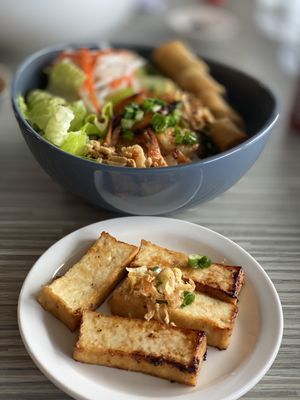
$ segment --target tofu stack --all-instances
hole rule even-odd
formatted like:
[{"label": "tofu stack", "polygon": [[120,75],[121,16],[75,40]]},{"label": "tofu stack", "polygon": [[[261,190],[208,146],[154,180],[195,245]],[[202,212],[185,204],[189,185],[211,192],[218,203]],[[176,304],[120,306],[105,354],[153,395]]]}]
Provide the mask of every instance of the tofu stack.
[{"label": "tofu stack", "polygon": [[[142,240],[139,251],[130,266],[138,268],[144,266],[148,268],[153,268],[157,266],[161,268],[170,268],[175,267],[181,269],[184,280],[193,279],[196,288],[195,301],[190,305],[184,308],[168,309],[170,321],[174,323],[178,326],[193,329],[202,330],[206,333],[208,345],[216,347],[221,350],[225,349],[229,346],[234,324],[238,311],[237,300],[244,281],[244,272],[240,266],[229,266],[221,264],[212,264],[208,269],[195,269],[188,266],[188,257],[186,254],[170,250],[156,245],[148,241]],[[122,285],[114,291],[110,300],[110,305],[112,314],[128,317],[139,318],[143,318],[146,312],[146,304],[138,297],[130,295],[130,285],[127,277]]]},{"label": "tofu stack", "polygon": [[172,267],[181,268],[184,278],[193,280],[196,286],[196,290],[202,292],[206,293],[218,299],[231,303],[236,304],[244,281],[244,273],[242,267],[238,266],[232,266],[213,263],[208,269],[194,269],[188,266],[188,254],[167,249],[142,239],[139,251],[130,266],[139,267],[146,265],[149,269],[158,265],[163,268]]},{"label": "tofu stack", "polygon": [[[189,385],[195,385],[206,352],[207,344],[224,350],[228,347],[238,309],[237,304],[238,296],[244,282],[244,274],[241,267],[213,263],[208,269],[193,269],[188,264],[189,257],[185,254],[164,248],[142,239],[140,248],[117,240],[104,231],[100,236],[81,259],[62,276],[43,286],[37,298],[42,307],[64,323],[72,332],[80,326],[79,337],[72,357],[77,361],[142,372]],[[146,321],[147,305],[147,298],[134,295],[126,269],[135,272],[139,269],[148,271],[157,268],[179,276],[180,294],[175,307],[171,307],[168,301],[154,299],[154,305],[158,307],[163,303],[168,315],[168,323],[163,323],[155,311]],[[109,302],[112,315],[104,315],[95,311],[112,292]],[[182,298],[186,286],[196,290],[192,295],[193,301],[183,305]],[[119,287],[114,288],[124,278]]]}]

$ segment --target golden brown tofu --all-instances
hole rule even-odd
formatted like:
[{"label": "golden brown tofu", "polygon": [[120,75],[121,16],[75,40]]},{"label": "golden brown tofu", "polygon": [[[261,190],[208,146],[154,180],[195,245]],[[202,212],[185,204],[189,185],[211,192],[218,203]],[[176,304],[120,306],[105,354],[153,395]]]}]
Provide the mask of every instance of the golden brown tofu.
[{"label": "golden brown tofu", "polygon": [[[207,336],[207,344],[222,349],[226,349],[229,345],[234,323],[238,310],[237,305],[219,300],[200,292],[195,292],[195,301],[191,304],[183,308],[168,309],[170,321],[180,327],[199,330],[205,332]],[[147,311],[146,305],[143,297],[130,294],[130,285],[127,277],[120,286],[115,289],[109,301],[110,307],[112,314],[126,317],[139,318],[143,319]]]},{"label": "golden brown tofu", "polygon": [[116,316],[106,316],[96,312],[86,311],[83,314],[79,338],[75,347],[73,356],[75,360],[87,363],[103,365],[128,370],[141,372],[189,385],[196,385],[197,373],[199,373],[206,350],[206,338],[204,333],[189,329],[184,329],[164,324],[158,322],[124,318]]},{"label": "golden brown tofu", "polygon": [[136,246],[121,242],[111,236],[107,233],[103,232],[98,240],[93,244],[82,258],[61,277],[56,279],[51,283],[43,287],[40,292],[37,299],[41,305],[64,323],[72,331],[76,329],[80,323],[81,317],[83,310],[94,310],[103,302],[116,285],[124,276],[126,272],[126,268],[135,256],[138,250]]},{"label": "golden brown tofu", "polygon": [[222,300],[232,303],[236,303],[244,281],[244,273],[242,267],[238,266],[232,266],[214,263],[209,268],[203,269],[195,269],[188,266],[188,255],[161,247],[143,239],[139,251],[132,263],[131,266],[136,267],[145,266],[151,268],[157,265],[161,267],[176,267],[181,269],[185,279],[192,279],[195,283],[197,291],[203,292]]}]

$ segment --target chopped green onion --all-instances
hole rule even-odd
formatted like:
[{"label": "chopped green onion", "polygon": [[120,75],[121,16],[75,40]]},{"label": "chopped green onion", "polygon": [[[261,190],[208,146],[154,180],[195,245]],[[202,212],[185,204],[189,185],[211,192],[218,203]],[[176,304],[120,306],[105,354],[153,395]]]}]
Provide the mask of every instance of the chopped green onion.
[{"label": "chopped green onion", "polygon": [[133,126],[136,121],[140,121],[142,119],[144,115],[144,111],[137,104],[133,103],[131,103],[125,107],[122,120],[121,121],[121,125],[122,129],[129,129]]},{"label": "chopped green onion", "polygon": [[165,300],[156,300],[156,303],[159,304],[167,304],[169,303]]},{"label": "chopped green onion", "polygon": [[153,129],[157,132],[161,132],[165,130],[168,126],[168,117],[158,113],[155,113],[152,118],[151,124],[152,124]]},{"label": "chopped green onion", "polygon": [[121,119],[121,127],[126,130],[132,128],[133,124],[134,126],[135,121],[131,119],[128,119],[125,118]]},{"label": "chopped green onion", "polygon": [[198,143],[198,140],[195,133],[189,130],[185,129],[181,129],[178,127],[176,127],[175,130],[175,143],[179,145],[192,145]]},{"label": "chopped green onion", "polygon": [[151,98],[146,98],[143,103],[142,106],[143,110],[152,112],[156,112],[160,110],[165,104],[165,102],[159,99]]},{"label": "chopped green onion", "polygon": [[152,268],[152,271],[158,273],[161,271],[161,267],[157,266],[156,266]]},{"label": "chopped green onion", "polygon": [[135,114],[134,120],[135,119],[137,121],[139,121],[143,118],[144,114],[143,110],[137,110]]},{"label": "chopped green onion", "polygon": [[176,109],[169,115],[168,126],[172,127],[177,125],[179,123],[181,115],[180,110]]},{"label": "chopped green onion", "polygon": [[195,254],[191,254],[188,259],[188,263],[190,267],[197,269],[204,269],[210,267],[212,263],[210,258],[206,256]]},{"label": "chopped green onion", "polygon": [[185,307],[191,304],[195,301],[195,294],[191,292],[187,291],[184,291],[183,301],[181,305],[181,308]]},{"label": "chopped green onion", "polygon": [[132,131],[126,130],[127,131],[123,132],[123,137],[126,141],[127,140],[131,141],[134,137],[134,133]]}]

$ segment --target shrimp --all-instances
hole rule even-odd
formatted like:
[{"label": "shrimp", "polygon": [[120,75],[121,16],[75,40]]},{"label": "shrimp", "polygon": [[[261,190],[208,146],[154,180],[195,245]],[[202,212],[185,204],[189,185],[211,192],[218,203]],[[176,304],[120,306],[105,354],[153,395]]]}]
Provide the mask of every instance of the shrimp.
[{"label": "shrimp", "polygon": [[148,151],[148,156],[152,159],[154,168],[155,167],[159,167],[168,166],[168,165],[165,160],[161,153],[158,141],[157,140],[156,135],[151,131],[153,130],[149,129],[145,132],[144,131],[143,137],[145,141],[145,145]]},{"label": "shrimp", "polygon": [[183,154],[181,150],[177,149],[173,152],[173,157],[177,160],[178,164],[181,164],[190,162],[191,160]]}]

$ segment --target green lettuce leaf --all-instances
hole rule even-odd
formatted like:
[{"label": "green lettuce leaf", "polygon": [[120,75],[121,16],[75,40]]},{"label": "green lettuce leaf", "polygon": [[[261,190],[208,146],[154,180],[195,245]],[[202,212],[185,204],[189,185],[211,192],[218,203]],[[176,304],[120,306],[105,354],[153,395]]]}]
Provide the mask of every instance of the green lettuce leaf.
[{"label": "green lettuce leaf", "polygon": [[67,137],[63,143],[60,147],[63,150],[74,155],[81,156],[85,156],[87,152],[87,144],[88,138],[85,132],[79,131],[75,131],[73,132],[69,132]]},{"label": "green lettuce leaf", "polygon": [[81,129],[83,127],[86,115],[87,115],[87,111],[85,106],[82,100],[79,100],[74,102],[69,105],[70,109],[72,110],[74,114],[74,118],[71,123],[70,130],[73,131],[77,131]]},{"label": "green lettuce leaf", "polygon": [[23,118],[28,119],[28,108],[23,95],[19,95],[17,99],[17,104],[21,113],[23,117]]},{"label": "green lettuce leaf", "polygon": [[97,120],[97,125],[99,129],[100,133],[100,136],[105,137],[108,127],[110,121],[113,117],[113,106],[112,102],[107,102],[102,108],[99,120]]},{"label": "green lettuce leaf", "polygon": [[98,128],[95,124],[90,122],[86,122],[83,126],[81,130],[87,134],[88,135],[100,136],[100,132]]},{"label": "green lettuce leaf", "polygon": [[86,78],[86,74],[76,65],[72,62],[68,60],[64,60],[55,64],[54,64],[49,73],[49,81],[48,90],[53,93],[64,97],[70,100],[75,98],[78,91],[82,86]]},{"label": "green lettuce leaf", "polygon": [[46,126],[45,131],[45,138],[57,146],[61,146],[68,136],[68,131],[70,127],[71,122],[74,117],[74,113],[67,107],[61,105],[57,105],[55,109]]},{"label": "green lettuce leaf", "polygon": [[63,98],[54,96],[45,91],[41,90],[34,90],[29,93],[28,97],[27,106],[28,107],[27,114],[27,118],[32,125],[42,131],[45,131],[47,125],[49,120],[53,115],[56,111],[58,106],[66,105],[66,102]]}]

